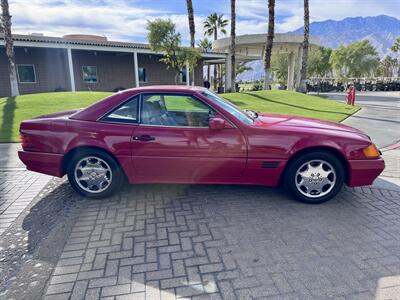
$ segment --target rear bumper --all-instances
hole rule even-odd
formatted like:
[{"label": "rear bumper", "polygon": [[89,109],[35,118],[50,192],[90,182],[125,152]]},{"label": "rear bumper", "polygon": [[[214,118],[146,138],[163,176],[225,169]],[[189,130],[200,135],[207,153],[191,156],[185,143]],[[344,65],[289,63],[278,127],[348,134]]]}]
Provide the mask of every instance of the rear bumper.
[{"label": "rear bumper", "polygon": [[371,185],[375,179],[379,176],[385,167],[385,162],[381,157],[377,159],[365,160],[349,160],[349,172],[348,185],[351,187],[369,185]]},{"label": "rear bumper", "polygon": [[27,169],[33,171],[53,176],[62,177],[62,172],[61,167],[63,158],[63,154],[47,153],[38,152],[22,151],[18,151],[18,155],[21,161],[26,165]]}]

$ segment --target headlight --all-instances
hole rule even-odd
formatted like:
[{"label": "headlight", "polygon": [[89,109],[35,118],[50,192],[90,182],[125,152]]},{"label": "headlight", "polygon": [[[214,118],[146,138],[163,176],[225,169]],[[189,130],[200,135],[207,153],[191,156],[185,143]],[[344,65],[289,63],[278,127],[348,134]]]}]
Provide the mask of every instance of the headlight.
[{"label": "headlight", "polygon": [[365,157],[370,158],[378,158],[380,155],[380,153],[376,146],[372,143],[367,147],[362,150]]}]

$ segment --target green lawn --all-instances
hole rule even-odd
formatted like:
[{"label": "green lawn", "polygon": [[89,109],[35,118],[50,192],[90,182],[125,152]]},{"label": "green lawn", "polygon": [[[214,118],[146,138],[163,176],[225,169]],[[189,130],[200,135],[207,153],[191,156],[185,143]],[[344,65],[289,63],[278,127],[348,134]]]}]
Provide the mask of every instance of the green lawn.
[{"label": "green lawn", "polygon": [[55,93],[33,94],[19,96],[17,97],[0,98],[0,142],[19,142],[19,124],[24,120],[34,117],[50,113],[55,112],[85,107],[113,93],[108,92],[59,92]]},{"label": "green lawn", "polygon": [[[59,92],[57,93],[33,94],[20,96],[15,98],[0,98],[0,142],[19,142],[19,124],[23,120],[49,113],[77,108],[85,107],[111,94],[108,92]],[[333,101],[326,100],[319,97],[301,94],[295,92],[279,91],[261,91],[244,93],[224,94],[223,96],[237,105],[241,107],[259,111],[305,116],[319,118],[334,121],[341,121],[358,110],[358,107],[352,107]]]},{"label": "green lawn", "polygon": [[264,112],[277,113],[302,116],[322,119],[339,122],[345,119],[360,109],[357,106],[353,107],[334,101],[328,100],[320,97],[289,91],[273,90],[271,91],[261,91],[237,93],[225,94],[223,96],[233,103],[243,108]]}]

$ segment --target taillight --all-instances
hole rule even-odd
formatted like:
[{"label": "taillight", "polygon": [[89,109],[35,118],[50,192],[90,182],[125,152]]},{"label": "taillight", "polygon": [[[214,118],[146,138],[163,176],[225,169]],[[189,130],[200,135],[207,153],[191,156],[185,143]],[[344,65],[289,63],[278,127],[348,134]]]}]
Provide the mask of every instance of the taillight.
[{"label": "taillight", "polygon": [[20,134],[20,141],[22,148],[26,147],[26,140],[25,136],[21,133]]}]

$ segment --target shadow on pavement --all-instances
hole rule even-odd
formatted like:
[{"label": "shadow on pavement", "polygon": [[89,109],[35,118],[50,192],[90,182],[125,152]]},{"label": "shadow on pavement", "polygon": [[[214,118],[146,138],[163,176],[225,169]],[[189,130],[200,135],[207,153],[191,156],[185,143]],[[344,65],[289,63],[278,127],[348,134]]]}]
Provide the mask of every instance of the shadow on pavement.
[{"label": "shadow on pavement", "polygon": [[[72,210],[78,201],[86,201],[85,199],[80,197],[74,193],[67,182],[64,182],[46,195],[38,202],[34,206],[30,208],[29,212],[24,219],[21,228],[28,232],[28,242],[27,247],[28,253],[32,254],[40,247],[41,247],[44,240],[48,239],[49,235],[54,235],[53,231],[65,223],[69,221],[68,219]],[[52,256],[53,256],[53,253],[48,253]],[[58,239],[61,237],[55,237]]]},{"label": "shadow on pavement", "polygon": [[[63,179],[52,179],[33,201],[32,206],[22,213],[13,225],[1,236],[0,243],[0,299],[7,294],[7,299],[39,299],[45,284],[62,251],[80,207],[84,199],[73,193],[67,182],[63,183]],[[29,285],[32,281],[35,285]]]}]

